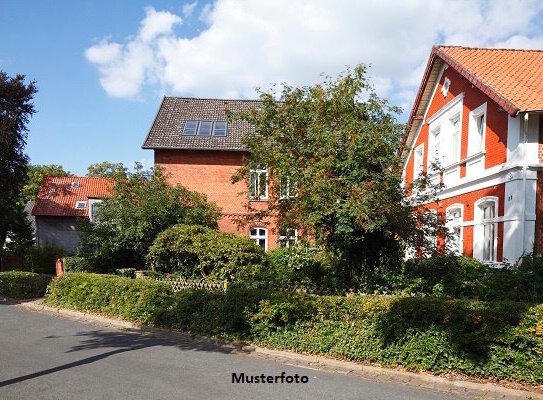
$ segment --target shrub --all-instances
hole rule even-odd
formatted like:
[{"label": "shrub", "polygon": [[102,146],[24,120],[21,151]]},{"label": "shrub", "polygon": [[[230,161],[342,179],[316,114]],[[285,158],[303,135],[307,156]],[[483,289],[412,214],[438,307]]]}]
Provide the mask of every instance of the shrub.
[{"label": "shrub", "polygon": [[55,265],[56,259],[64,255],[64,250],[54,245],[47,245],[43,246],[35,246],[25,249],[23,261],[23,270],[29,271],[42,274],[55,274],[56,269]]},{"label": "shrub", "polygon": [[211,280],[227,280],[237,282],[250,282],[252,278],[258,275],[266,261],[263,251],[250,239],[233,234],[224,233],[200,226],[182,225],[176,225],[159,234],[148,254],[148,260],[156,271],[168,273],[179,273],[186,278],[195,279],[207,278]]},{"label": "shrub", "polygon": [[20,299],[35,298],[44,296],[48,284],[53,277],[50,275],[42,275],[30,272],[21,271],[0,272],[0,294],[15,299]]},{"label": "shrub", "polygon": [[89,260],[83,257],[77,256],[68,256],[64,258],[64,272],[94,272],[93,269],[94,269]]},{"label": "shrub", "polygon": [[109,275],[101,275],[85,273],[71,273],[56,278],[51,281],[46,299],[47,304],[66,307],[83,311],[98,312],[128,320],[153,325],[165,325],[167,314],[171,304],[171,289],[167,284],[145,279],[131,279]]},{"label": "shrub", "polygon": [[122,268],[116,270],[116,274],[123,277],[134,279],[136,278],[136,269],[134,268]]}]

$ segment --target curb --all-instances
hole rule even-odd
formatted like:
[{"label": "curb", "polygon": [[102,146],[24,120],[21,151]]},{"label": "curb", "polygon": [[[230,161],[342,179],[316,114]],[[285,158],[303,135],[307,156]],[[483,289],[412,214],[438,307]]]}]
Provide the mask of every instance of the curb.
[{"label": "curb", "polygon": [[74,320],[95,323],[102,326],[114,328],[137,334],[178,335],[196,340],[204,340],[236,353],[266,359],[299,367],[348,375],[390,383],[402,384],[423,389],[431,389],[436,391],[486,399],[538,399],[543,400],[543,393],[506,387],[490,382],[484,383],[474,382],[457,378],[449,378],[383,367],[359,364],[355,362],[338,360],[321,356],[307,355],[284,351],[274,350],[238,342],[234,342],[159,328],[155,328],[93,314],[48,306],[42,304],[42,299],[37,299],[26,302],[15,301],[8,299],[0,299],[5,303],[30,310],[40,312],[67,317]]}]

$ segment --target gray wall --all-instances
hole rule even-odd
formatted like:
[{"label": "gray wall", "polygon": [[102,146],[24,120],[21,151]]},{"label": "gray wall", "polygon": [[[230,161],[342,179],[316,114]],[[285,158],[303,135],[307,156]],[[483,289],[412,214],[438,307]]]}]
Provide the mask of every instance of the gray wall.
[{"label": "gray wall", "polygon": [[68,253],[74,253],[76,250],[80,240],[80,236],[76,228],[77,224],[77,217],[56,217],[36,216],[36,242],[38,246],[44,246],[47,244],[52,244],[62,248]]}]

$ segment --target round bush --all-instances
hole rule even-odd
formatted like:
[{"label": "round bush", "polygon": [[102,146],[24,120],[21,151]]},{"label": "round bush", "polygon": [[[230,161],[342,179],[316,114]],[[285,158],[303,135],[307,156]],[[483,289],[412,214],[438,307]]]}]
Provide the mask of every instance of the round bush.
[{"label": "round bush", "polygon": [[167,273],[180,273],[184,278],[195,279],[206,278],[212,280],[249,281],[259,272],[266,263],[265,255],[260,247],[248,238],[233,234],[219,232],[205,227],[179,224],[170,228],[159,234],[150,249],[148,255],[148,260],[155,271]]}]

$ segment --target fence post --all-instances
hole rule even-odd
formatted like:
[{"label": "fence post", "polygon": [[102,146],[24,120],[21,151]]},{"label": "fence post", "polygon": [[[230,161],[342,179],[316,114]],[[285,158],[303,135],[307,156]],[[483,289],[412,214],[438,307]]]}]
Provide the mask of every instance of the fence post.
[{"label": "fence post", "polygon": [[56,261],[56,276],[60,276],[64,274],[64,258],[57,258]]}]

